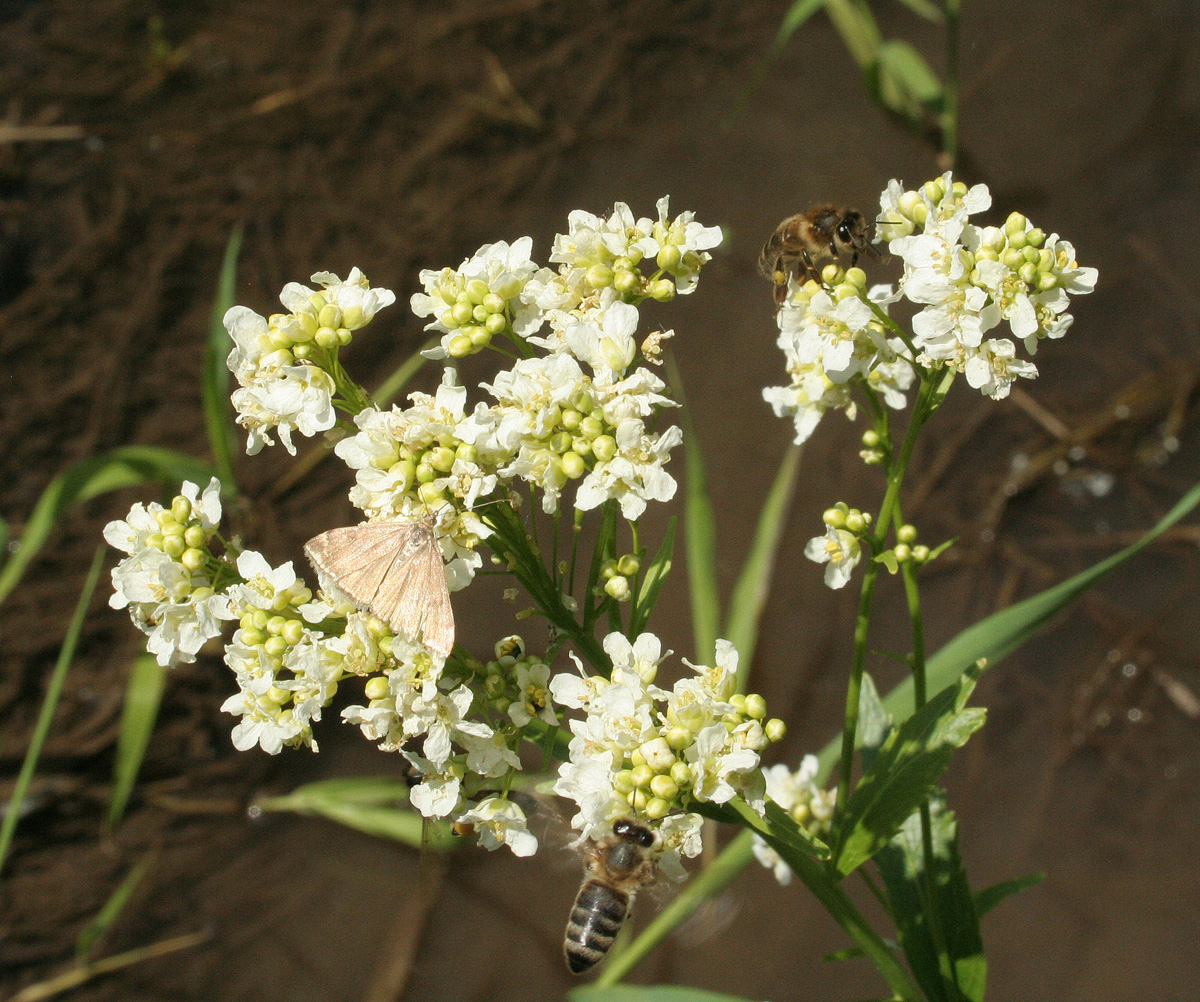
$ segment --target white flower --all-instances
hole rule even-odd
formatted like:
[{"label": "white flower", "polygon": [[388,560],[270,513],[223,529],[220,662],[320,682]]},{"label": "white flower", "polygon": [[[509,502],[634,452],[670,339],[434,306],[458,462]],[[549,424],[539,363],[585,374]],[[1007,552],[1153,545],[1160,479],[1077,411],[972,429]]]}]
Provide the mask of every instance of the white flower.
[{"label": "white flower", "polygon": [[846,530],[827,526],[825,535],[812,538],[805,547],[805,557],[816,562],[828,564],[825,573],[825,584],[832,589],[840,589],[849,581],[853,570],[861,560],[862,555],[861,544],[854,534]]},{"label": "white flower", "polygon": [[636,334],[639,317],[637,308],[617,300],[599,314],[572,315],[562,329],[562,343],[575,357],[587,363],[599,377],[619,379],[633,361],[637,350]]},{"label": "white flower", "polygon": [[723,238],[722,232],[719,226],[706,227],[694,221],[694,211],[683,212],[673,220],[669,220],[669,196],[663,196],[657,203],[658,219],[653,228],[653,236],[658,245],[658,250],[668,247],[676,248],[679,254],[678,263],[666,268],[675,280],[676,290],[681,295],[690,293],[694,290],[699,269],[712,258],[707,252],[720,244]]},{"label": "white flower", "polygon": [[618,451],[612,458],[598,463],[581,484],[576,493],[575,508],[586,512],[615,497],[620,503],[623,517],[631,522],[637,520],[645,510],[647,501],[668,501],[675,496],[677,483],[662,467],[670,458],[670,451],[682,441],[682,430],[676,425],[659,434],[646,434],[643,420],[636,418],[622,420],[616,429],[615,441]]},{"label": "white flower", "polygon": [[[767,797],[787,812],[796,823],[818,835],[827,835],[837,790],[824,791],[814,782],[819,766],[815,755],[806,755],[795,773],[782,763],[763,770]],[[764,867],[772,869],[778,882],[784,885],[790,884],[793,874],[791,869],[774,850],[760,836],[755,836],[752,847],[755,856]]]},{"label": "white flower", "polygon": [[548,686],[550,670],[547,665],[540,663],[528,664],[520,661],[515,667],[516,683],[519,696],[509,707],[508,714],[513,723],[519,727],[525,727],[535,716],[552,725],[558,724]]},{"label": "white flower", "polygon": [[968,384],[994,399],[1002,399],[1008,396],[1013,380],[1017,378],[1035,378],[1038,372],[1033,363],[1016,358],[1016,346],[1008,339],[991,339],[981,345],[977,351],[967,356],[964,368]]},{"label": "white flower", "polygon": [[473,809],[459,816],[456,820],[474,826],[479,834],[480,845],[489,850],[493,850],[507,844],[515,855],[521,857],[533,855],[537,851],[538,843],[536,837],[529,832],[527,820],[523,810],[513,801],[500,797],[490,797],[476,804]]}]

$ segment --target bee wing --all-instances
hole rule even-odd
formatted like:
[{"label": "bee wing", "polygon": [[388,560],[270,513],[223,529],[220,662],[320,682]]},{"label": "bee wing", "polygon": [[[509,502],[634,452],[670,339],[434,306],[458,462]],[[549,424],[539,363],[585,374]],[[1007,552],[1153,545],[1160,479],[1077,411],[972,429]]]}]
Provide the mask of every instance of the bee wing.
[{"label": "bee wing", "polygon": [[431,527],[419,522],[380,522],[333,529],[306,542],[304,551],[314,566],[332,579],[341,591],[389,623],[392,629],[413,641],[421,638],[426,645],[446,657],[452,649],[454,637],[453,615],[436,536]]},{"label": "bee wing", "polygon": [[393,565],[382,581],[373,610],[390,624],[395,631],[413,640],[420,638],[424,644],[444,657],[449,655],[454,646],[455,624],[441,554],[434,531],[426,525],[416,525],[414,530],[419,534],[410,549],[411,556],[400,565]]}]

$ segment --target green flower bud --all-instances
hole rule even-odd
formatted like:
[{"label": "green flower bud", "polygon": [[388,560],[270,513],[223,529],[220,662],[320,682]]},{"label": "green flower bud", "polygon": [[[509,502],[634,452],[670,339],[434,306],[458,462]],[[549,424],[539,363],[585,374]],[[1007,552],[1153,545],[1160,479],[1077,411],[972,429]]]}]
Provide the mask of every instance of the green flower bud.
[{"label": "green flower bud", "polygon": [[644,789],[637,789],[627,796],[631,807],[636,811],[644,813],[648,798]]},{"label": "green flower bud", "polygon": [[547,447],[554,452],[561,454],[571,449],[573,441],[573,437],[568,433],[563,430],[552,435],[547,442]]},{"label": "green flower bud", "polygon": [[269,702],[278,706],[290,701],[292,697],[292,691],[277,686],[273,686],[264,694],[264,698]]},{"label": "green flower bud", "polygon": [[868,429],[863,435],[861,440],[863,445],[869,448],[873,449],[878,447],[882,440],[880,435],[874,429]]},{"label": "green flower bud", "polygon": [[262,645],[266,639],[266,635],[259,629],[243,627],[241,631],[241,640],[246,646],[255,647]]},{"label": "green flower bud", "polygon": [[579,426],[582,419],[580,412],[572,408],[562,409],[560,421],[563,427],[570,431],[576,430]]},{"label": "green flower bud", "polygon": [[291,338],[288,333],[278,329],[272,328],[268,335],[268,339],[273,348],[280,349],[288,349],[293,343]]},{"label": "green flower bud", "polygon": [[1050,291],[1058,285],[1058,278],[1054,274],[1042,273],[1037,278],[1037,289],[1042,292]]},{"label": "green flower bud", "polygon": [[833,291],[833,298],[835,302],[840,302],[849,298],[859,298],[861,294],[861,290],[849,282],[842,282],[835,287]]},{"label": "green flower bud", "polygon": [[[499,674],[489,674],[486,679],[484,687],[486,695],[490,698],[495,698],[503,694],[507,687],[507,683],[504,677]],[[499,672],[499,664],[495,666]],[[488,669],[491,670],[491,664]]]},{"label": "green flower bud", "polygon": [[687,763],[677,760],[671,767],[669,774],[672,780],[680,787],[690,786],[692,780],[690,768]]},{"label": "green flower bud", "polygon": [[1035,264],[1028,262],[1024,262],[1017,270],[1018,275],[1025,283],[1034,283],[1038,278],[1038,272]]},{"label": "green flower bud", "polygon": [[682,259],[682,254],[679,247],[674,245],[668,244],[660,249],[656,257],[656,264],[658,268],[666,271],[670,271],[678,267]]},{"label": "green flower bud", "polygon": [[437,506],[445,501],[445,488],[435,483],[424,483],[418,488],[417,493],[422,502],[431,507]]},{"label": "green flower bud", "polygon": [[823,513],[822,517],[823,523],[835,529],[842,529],[847,527],[847,509],[834,506],[828,509]]},{"label": "green flower bud", "polygon": [[647,285],[646,291],[648,295],[656,301],[663,302],[668,302],[674,299],[676,294],[676,289],[674,283],[668,279],[659,279]]},{"label": "green flower bud", "polygon": [[278,636],[271,636],[266,639],[262,645],[266,654],[271,657],[279,657],[283,655],[289,646],[283,638]]},{"label": "green flower bud", "polygon": [[905,216],[912,219],[917,208],[925,206],[921,200],[919,192],[914,190],[910,190],[904,192],[900,198],[898,204],[899,211]]},{"label": "green flower bud", "polygon": [[403,459],[390,468],[389,472],[397,478],[397,482],[401,490],[406,491],[410,489],[416,477],[417,467],[412,459]]},{"label": "green flower bud", "polygon": [[846,271],[845,281],[863,291],[866,289],[867,277],[863,269],[856,267],[852,267]]},{"label": "green flower bud", "polygon": [[785,737],[787,729],[785,724],[780,718],[773,718],[768,720],[764,727],[764,732],[768,740],[774,743],[780,741]]},{"label": "green flower bud", "polygon": [[253,618],[254,628],[261,632],[265,632],[267,623],[270,617],[266,611],[261,609],[257,609],[253,611]]},{"label": "green flower bud", "polygon": [[[298,340],[311,340],[322,325],[315,314],[305,312],[295,315],[296,325],[299,329],[299,335]],[[277,315],[271,319],[280,322],[287,318],[281,315]],[[274,322],[271,326],[277,326]]]},{"label": "green flower bud", "polygon": [[1045,240],[1046,236],[1044,231],[1038,227],[1034,227],[1025,233],[1025,237],[1027,244],[1040,249]]},{"label": "green flower bud", "polygon": [[506,307],[506,300],[502,297],[493,292],[485,296],[481,304],[490,314],[502,314]]},{"label": "green flower bud", "polygon": [[635,767],[646,765],[646,761],[645,756],[640,747],[634,749],[628,754],[628,758],[632,766]]},{"label": "green flower bud", "polygon": [[656,820],[666,816],[671,810],[671,804],[666,800],[659,797],[654,797],[647,800],[645,806],[641,808],[641,812],[648,818],[652,820]]},{"label": "green flower bud", "polygon": [[1018,268],[1024,261],[1024,257],[1020,250],[1009,247],[1000,255],[1000,260],[1007,268],[1014,269]]},{"label": "green flower bud", "polygon": [[416,468],[416,481],[420,484],[426,484],[438,478],[438,473],[430,462],[427,454],[421,459]]},{"label": "green flower bud", "polygon": [[616,575],[608,580],[604,586],[605,592],[612,598],[620,602],[625,601],[631,597],[631,589],[628,579],[620,575]]},{"label": "green flower bud", "polygon": [[178,495],[173,499],[170,509],[171,513],[177,522],[184,523],[190,519],[192,512],[192,506],[190,501],[184,495]]},{"label": "green flower bud", "polygon": [[441,473],[449,473],[452,468],[455,458],[455,454],[453,450],[445,446],[441,446],[431,450],[427,453],[425,459],[433,468]]},{"label": "green flower bud", "polygon": [[1010,214],[1006,220],[1004,229],[1011,242],[1012,235],[1019,233],[1023,235],[1025,231],[1027,222],[1026,217],[1015,211]]},{"label": "green flower bud", "polygon": [[635,787],[642,788],[649,786],[655,775],[654,771],[647,765],[643,763],[634,767],[632,771],[632,777]]},{"label": "green flower bud", "polygon": [[929,558],[930,551],[927,545],[917,545],[912,548],[912,558],[919,564],[924,564]]},{"label": "green flower bud", "polygon": [[807,802],[797,803],[789,812],[789,815],[796,824],[800,826],[804,826],[811,814],[810,808]]},{"label": "green flower bud", "polygon": [[306,344],[298,345],[293,349],[294,356],[298,359],[304,360],[310,358],[313,352],[311,346]]},{"label": "green flower bud", "polygon": [[687,747],[693,743],[693,735],[691,731],[685,727],[676,726],[669,728],[665,735],[665,739],[669,747],[675,751],[680,751]]},{"label": "green flower bud", "polygon": [[679,793],[679,786],[670,776],[661,774],[655,776],[650,783],[650,790],[657,797],[667,800],[671,800]]},{"label": "green flower bud", "polygon": [[318,346],[328,350],[334,347],[338,344],[337,332],[330,328],[321,328],[316,334],[314,339]]},{"label": "green flower bud", "polygon": [[564,474],[570,479],[577,479],[585,473],[587,468],[584,460],[577,452],[571,451],[563,453],[561,461]]},{"label": "green flower bud", "polygon": [[614,438],[609,435],[599,435],[591,444],[592,452],[598,462],[606,462],[614,457],[617,451],[617,445]]},{"label": "green flower bud", "polygon": [[928,216],[928,209],[924,202],[918,201],[914,206],[911,215],[913,222],[918,226],[923,226],[927,220]]},{"label": "green flower bud", "polygon": [[640,569],[640,561],[636,555],[632,554],[626,554],[619,558],[617,565],[617,571],[624,576],[629,577],[637,574]]},{"label": "green flower bud", "polygon": [[493,313],[488,315],[483,325],[485,330],[491,335],[497,335],[504,331],[508,326],[508,321],[506,316],[502,313]]},{"label": "green flower bud", "polygon": [[388,678],[381,676],[373,676],[367,680],[364,690],[366,697],[370,700],[383,699],[390,695],[390,688]]},{"label": "green flower bud", "polygon": [[447,346],[447,351],[450,356],[454,358],[461,358],[466,357],[473,353],[475,349],[469,337],[460,334],[450,339]]},{"label": "green flower bud", "polygon": [[585,390],[578,390],[572,397],[570,401],[571,407],[585,414],[589,413],[595,406],[594,398]]},{"label": "green flower bud", "polygon": [[823,284],[832,287],[840,283],[844,275],[843,269],[837,263],[830,263],[822,268],[821,273],[821,277]]},{"label": "green flower bud", "polygon": [[595,264],[588,269],[586,273],[586,282],[594,289],[602,289],[607,287],[612,284],[614,276],[613,270],[603,264]]},{"label": "green flower bud", "polygon": [[730,703],[739,714],[745,714],[746,697],[743,693],[736,693],[728,699]]},{"label": "green flower bud", "polygon": [[472,306],[481,304],[490,291],[487,283],[479,279],[472,279],[467,283],[465,291]]},{"label": "green flower bud", "polygon": [[912,551],[910,546],[904,543],[897,543],[893,549],[893,552],[898,563],[906,563],[912,558]]},{"label": "green flower bud", "polygon": [[180,559],[183,553],[188,549],[182,535],[176,535],[172,534],[164,537],[162,549],[167,555],[173,559]]},{"label": "green flower bud", "polygon": [[764,719],[767,711],[767,704],[765,698],[759,694],[751,694],[746,697],[745,713],[752,719],[759,720]]},{"label": "green flower bud", "polygon": [[521,279],[510,273],[508,277],[497,283],[496,287],[492,291],[504,301],[511,301],[519,295],[523,287]]},{"label": "green flower bud", "polygon": [[845,528],[852,533],[857,534],[861,533],[866,527],[867,523],[862,513],[852,508],[845,518]]},{"label": "green flower bud", "polygon": [[902,543],[911,544],[915,542],[918,536],[916,527],[910,524],[906,524],[899,527],[896,531],[897,540]]},{"label": "green flower bud", "polygon": [[185,549],[179,558],[181,564],[190,571],[198,571],[205,565],[206,559],[206,554],[202,550],[190,547]]},{"label": "green flower bud", "polygon": [[579,430],[583,436],[590,440],[594,440],[604,432],[603,423],[595,417],[589,415],[581,420],[579,426]]},{"label": "green flower bud", "polygon": [[294,646],[300,643],[303,638],[304,630],[304,625],[302,621],[295,619],[289,619],[280,632],[280,636],[284,639],[289,646]]},{"label": "green flower bud", "polygon": [[613,786],[617,793],[621,795],[626,796],[634,791],[636,784],[631,770],[626,769],[620,771],[613,776]]},{"label": "green flower bud", "polygon": [[592,443],[586,438],[582,436],[575,436],[572,440],[572,448],[579,456],[587,456],[592,454]]},{"label": "green flower bud", "polygon": [[940,202],[946,193],[945,183],[942,178],[938,178],[927,182],[923,185],[923,191],[935,205]]},{"label": "green flower bud", "polygon": [[462,442],[455,447],[455,457],[465,462],[474,463],[478,461],[478,455],[476,447],[470,443]]},{"label": "green flower bud", "polygon": [[1022,250],[1026,249],[1027,240],[1024,231],[1019,231],[1008,235],[1008,245],[1012,248]]},{"label": "green flower bud", "polygon": [[361,306],[355,305],[351,305],[345,309],[342,313],[340,326],[345,329],[355,330],[365,325]]},{"label": "green flower bud", "polygon": [[640,277],[637,273],[631,270],[619,270],[614,273],[613,284],[614,289],[623,296],[635,291],[639,283]]},{"label": "green flower bud", "polygon": [[957,199],[964,198],[968,191],[968,187],[965,182],[957,181],[952,184],[952,190]]},{"label": "green flower bud", "polygon": [[481,349],[488,346],[491,342],[492,336],[485,327],[477,325],[473,325],[468,329],[464,329],[464,331],[470,339],[473,348],[477,349]]},{"label": "green flower bud", "polygon": [[491,706],[494,711],[498,714],[503,715],[507,714],[509,708],[512,704],[511,700],[504,696],[501,696],[492,701]]},{"label": "green flower bud", "polygon": [[472,319],[478,323],[482,324],[492,315],[492,311],[490,311],[481,303],[473,307],[472,314]]}]

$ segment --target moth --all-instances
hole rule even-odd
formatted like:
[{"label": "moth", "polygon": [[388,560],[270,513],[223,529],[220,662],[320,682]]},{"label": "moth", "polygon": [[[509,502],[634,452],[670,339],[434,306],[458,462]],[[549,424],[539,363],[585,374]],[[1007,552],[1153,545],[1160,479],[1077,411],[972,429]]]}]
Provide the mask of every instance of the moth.
[{"label": "moth", "polygon": [[395,633],[426,646],[446,658],[454,646],[455,626],[433,514],[414,521],[365,522],[354,526],[332,529],[311,539],[303,547],[310,562],[352,600],[386,621]]}]

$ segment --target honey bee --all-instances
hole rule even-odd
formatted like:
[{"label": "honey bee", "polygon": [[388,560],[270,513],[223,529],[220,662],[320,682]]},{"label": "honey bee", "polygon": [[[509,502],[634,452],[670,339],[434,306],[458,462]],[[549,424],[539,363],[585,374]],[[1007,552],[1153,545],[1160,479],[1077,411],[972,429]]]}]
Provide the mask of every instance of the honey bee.
[{"label": "honey bee", "polygon": [[611,947],[623,923],[629,915],[637,890],[656,880],[656,867],[652,850],[656,837],[650,829],[629,818],[621,818],[613,823],[611,836],[590,841],[585,849],[585,875],[568,919],[563,946],[567,967],[574,974],[582,974],[601,961]]},{"label": "honey bee", "polygon": [[781,306],[786,296],[789,277],[794,276],[799,280],[811,278],[821,283],[821,275],[815,263],[828,258],[836,260],[844,253],[850,253],[853,267],[862,252],[874,257],[879,256],[870,243],[869,225],[865,217],[856,210],[839,208],[829,204],[823,204],[783,220],[763,247],[758,263],[759,272],[774,283],[776,306]]}]

